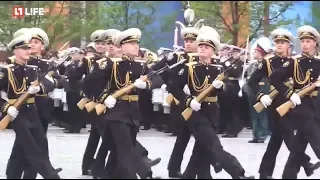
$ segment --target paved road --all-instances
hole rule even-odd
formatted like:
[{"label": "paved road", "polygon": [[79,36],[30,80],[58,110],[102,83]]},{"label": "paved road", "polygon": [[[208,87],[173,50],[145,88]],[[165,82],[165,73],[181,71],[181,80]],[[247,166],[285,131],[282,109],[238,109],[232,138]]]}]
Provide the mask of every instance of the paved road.
[{"label": "paved road", "polygon": [[[60,128],[50,127],[48,132],[48,136],[50,149],[50,157],[54,167],[61,167],[64,169],[60,174],[61,177],[67,179],[71,178],[84,179],[91,179],[90,177],[81,175],[81,162],[89,133],[84,128],[80,134],[63,134]],[[260,162],[267,145],[268,144],[247,144],[251,137],[251,132],[245,129],[239,136],[239,138],[229,139],[221,139],[223,145],[226,150],[238,158],[241,163],[244,167],[247,175],[254,175],[258,177],[258,171]],[[154,174],[161,177],[166,178],[168,177],[167,170],[167,166],[172,149],[176,138],[167,136],[166,134],[160,133],[154,130],[150,130],[148,131],[142,131],[138,136],[139,141],[149,150],[149,157],[153,158],[157,157],[161,157],[162,159],[161,163],[153,168]],[[5,171],[8,158],[10,154],[15,135],[13,131],[8,130],[4,132],[0,132],[0,179],[5,178]],[[274,178],[281,178],[282,171],[284,167],[288,154],[287,148],[283,145],[279,153],[274,174]],[[189,143],[186,153],[184,155],[185,158],[182,164],[182,169],[185,169],[192,151],[194,140],[193,138]],[[212,174],[214,179],[219,178],[226,179],[231,177],[223,171],[218,174],[215,174],[212,168]],[[313,162],[318,160],[309,146],[306,153],[311,156]],[[320,179],[320,169],[309,179]],[[299,175],[299,178],[306,178],[306,177],[302,168]],[[38,179],[42,179],[39,175]]]}]

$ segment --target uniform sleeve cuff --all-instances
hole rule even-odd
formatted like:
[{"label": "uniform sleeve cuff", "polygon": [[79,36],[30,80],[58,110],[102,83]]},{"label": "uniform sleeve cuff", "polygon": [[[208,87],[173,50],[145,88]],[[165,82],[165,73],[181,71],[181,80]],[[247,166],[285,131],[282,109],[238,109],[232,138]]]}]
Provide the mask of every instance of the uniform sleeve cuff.
[{"label": "uniform sleeve cuff", "polygon": [[11,106],[10,104],[6,102],[1,108],[1,112],[3,113],[7,113],[8,108]]},{"label": "uniform sleeve cuff", "polygon": [[260,98],[265,94],[261,92],[259,92],[256,97],[256,100],[259,101],[260,101]]},{"label": "uniform sleeve cuff", "polygon": [[285,92],[285,96],[288,100],[294,92],[292,89],[288,89],[286,93]]},{"label": "uniform sleeve cuff", "polygon": [[100,97],[97,99],[99,103],[104,103],[105,99],[108,97],[108,93],[104,92],[101,96],[100,94]]},{"label": "uniform sleeve cuff", "polygon": [[185,99],[185,103],[186,107],[190,107],[190,104],[193,98],[191,97],[193,96],[189,96]]}]

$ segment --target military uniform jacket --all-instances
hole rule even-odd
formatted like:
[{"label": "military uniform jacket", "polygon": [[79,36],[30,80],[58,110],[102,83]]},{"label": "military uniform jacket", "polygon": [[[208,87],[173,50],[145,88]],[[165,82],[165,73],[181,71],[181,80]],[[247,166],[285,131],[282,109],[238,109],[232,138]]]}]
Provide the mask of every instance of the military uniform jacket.
[{"label": "military uniform jacket", "polygon": [[[187,63],[183,68],[179,70],[178,75],[173,79],[169,85],[171,89],[172,94],[180,101],[180,104],[183,104],[186,108],[190,106],[191,100],[195,97],[207,87],[215,80],[217,76],[223,72],[223,66],[216,64],[204,64],[196,62]],[[205,101],[201,103],[201,110],[197,112],[194,112],[188,121],[192,124],[205,124],[212,125],[212,122],[215,126],[218,123],[219,109],[216,102],[217,100],[217,91],[216,90],[207,96],[211,98],[211,102],[205,102]],[[183,90],[186,83],[190,90],[191,95],[185,94]],[[213,98],[216,101],[212,101]]]},{"label": "military uniform jacket", "polygon": [[[103,104],[105,99],[110,95],[122,88],[131,84],[142,75],[146,75],[152,71],[147,67],[147,64],[143,61],[139,61],[130,59],[129,57],[124,55],[121,61],[105,61],[99,65],[99,69],[92,71],[91,74],[84,79],[84,86],[90,86],[92,82],[110,80],[110,87],[101,94],[97,100],[99,103]],[[132,96],[124,96],[123,98],[128,97],[129,99],[122,99],[122,97],[118,98],[116,105],[112,109],[108,109],[104,116],[107,121],[118,121],[135,125],[139,127],[141,119],[142,119],[138,104],[138,98],[144,95],[143,90],[135,89],[130,92],[126,94]],[[156,75],[151,76],[147,82],[147,89],[151,90],[155,88],[160,88],[163,83],[163,81],[160,76],[155,74]]]},{"label": "military uniform jacket", "polygon": [[[320,55],[311,56],[307,54],[296,55],[296,56],[292,57],[293,61],[284,63],[282,67],[276,70],[271,74],[270,79],[272,85],[279,91],[280,95],[284,96],[288,101],[292,94],[300,90],[307,85],[312,82],[316,82],[320,73]],[[320,105],[316,97],[319,89],[315,89],[315,91],[306,96],[301,99],[302,103],[298,106],[293,109],[293,112],[295,112],[295,115],[300,115],[305,118],[307,116],[314,116],[317,109]],[[282,83],[291,77],[292,77],[293,81],[293,87],[289,88]]]},{"label": "military uniform jacket", "polygon": [[[0,99],[0,105],[2,114],[6,114],[8,109],[14,102],[17,99],[23,94],[27,91],[32,82],[33,82],[39,78],[39,69],[37,66],[25,65],[20,65],[16,63],[1,67],[0,72],[0,89],[7,94],[7,99]],[[47,90],[53,88],[53,84],[51,83],[47,84],[46,82],[47,81],[43,82],[40,81],[40,90],[37,94],[43,94],[47,93]],[[25,108],[26,105],[21,105],[19,114],[22,113]],[[20,122],[18,123],[28,124],[28,122]],[[34,99],[34,95],[31,95],[29,99],[33,97]]]},{"label": "military uniform jacket", "polygon": [[[262,96],[265,95],[266,89],[261,89],[261,85],[260,87],[259,84],[265,77],[269,83],[270,79],[270,75],[274,72],[273,71],[282,67],[285,63],[294,61],[291,58],[287,57],[283,57],[276,55],[267,55],[265,58],[258,62],[257,68],[251,75],[248,81],[248,85],[252,91],[256,96],[256,100],[259,101]],[[278,103],[273,102],[273,104],[275,103],[278,107],[284,100],[279,95],[277,99],[276,97],[275,99]],[[274,89],[272,86],[270,90]]]}]

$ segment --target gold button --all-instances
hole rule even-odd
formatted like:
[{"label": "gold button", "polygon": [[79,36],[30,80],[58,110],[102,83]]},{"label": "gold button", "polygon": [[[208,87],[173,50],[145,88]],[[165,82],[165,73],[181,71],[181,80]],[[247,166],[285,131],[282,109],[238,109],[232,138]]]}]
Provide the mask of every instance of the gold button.
[{"label": "gold button", "polygon": [[313,77],[309,78],[312,80],[313,80]]},{"label": "gold button", "polygon": [[116,64],[119,65],[118,61]]},{"label": "gold button", "polygon": [[212,103],[208,102],[208,106],[209,105]]},{"label": "gold button", "polygon": [[313,69],[308,69],[311,71],[313,71]]},{"label": "gold button", "polygon": [[234,69],[238,68],[236,67],[235,65]]},{"label": "gold button", "polygon": [[128,101],[131,102],[131,100]]},{"label": "gold button", "polygon": [[313,61],[309,60],[310,63]]},{"label": "gold button", "polygon": [[281,61],[282,62],[284,62],[283,58]]},{"label": "gold button", "polygon": [[269,61],[272,62],[272,60]]},{"label": "gold button", "polygon": [[207,75],[208,78],[210,78],[210,75]]},{"label": "gold button", "polygon": [[141,63],[141,66],[143,66],[143,63]]},{"label": "gold button", "polygon": [[128,64],[131,65],[131,62]]},{"label": "gold button", "polygon": [[132,74],[132,71],[128,72],[131,74]]},{"label": "gold button", "polygon": [[195,66],[193,66],[191,67],[195,68]]},{"label": "gold button", "polygon": [[210,67],[206,67],[207,71],[209,68]]},{"label": "gold button", "polygon": [[28,79],[28,77],[25,78]]},{"label": "gold button", "polygon": [[297,61],[300,62],[300,60]]}]

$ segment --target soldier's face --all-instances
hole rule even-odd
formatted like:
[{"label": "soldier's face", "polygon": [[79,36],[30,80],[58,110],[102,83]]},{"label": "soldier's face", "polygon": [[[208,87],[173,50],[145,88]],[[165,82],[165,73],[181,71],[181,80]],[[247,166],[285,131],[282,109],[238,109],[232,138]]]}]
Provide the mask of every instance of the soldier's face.
[{"label": "soldier's face", "polygon": [[24,60],[28,60],[31,54],[31,52],[30,48],[26,47],[22,47],[24,48],[18,48],[13,51],[15,56],[16,56],[17,59]]},{"label": "soldier's face", "polygon": [[207,45],[199,45],[198,48],[198,53],[199,57],[206,58],[210,58],[214,55],[214,51],[213,48]]},{"label": "soldier's face", "polygon": [[115,45],[111,42],[112,43],[107,43],[107,52],[110,53],[108,54],[112,56],[116,55],[116,52]]},{"label": "soldier's face", "polygon": [[95,45],[96,52],[101,53],[102,53],[106,52],[107,48],[107,43],[103,41],[97,41],[96,40]]},{"label": "soldier's face", "polygon": [[184,39],[184,43],[185,51],[188,52],[195,52],[197,49],[197,43],[195,39]]},{"label": "soldier's face", "polygon": [[254,60],[258,60],[258,59],[262,58],[262,55],[260,51],[256,50],[254,50],[253,57]]},{"label": "soldier's face", "polygon": [[37,55],[41,54],[41,53],[44,49],[44,44],[38,39],[33,38],[33,40],[32,38],[29,44],[31,48],[31,50],[30,48],[31,54]]},{"label": "soldier's face", "polygon": [[226,48],[222,51],[221,56],[228,56],[230,50],[227,48]]},{"label": "soldier's face", "polygon": [[305,38],[300,40],[301,42],[301,46],[302,52],[310,53],[315,51],[316,45],[316,41],[312,39]]},{"label": "soldier's face", "polygon": [[290,46],[289,42],[287,41],[281,40],[277,40],[276,42],[275,40],[276,53],[281,53],[279,54],[287,53]]},{"label": "soldier's face", "polygon": [[117,47],[115,46],[116,55],[119,57],[121,57],[121,56],[123,53],[121,47]]},{"label": "soldier's face", "polygon": [[132,57],[137,57],[139,53],[139,43],[137,41],[133,41],[133,42],[124,43],[121,47],[123,52],[123,54],[125,54]]}]

